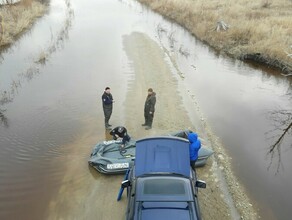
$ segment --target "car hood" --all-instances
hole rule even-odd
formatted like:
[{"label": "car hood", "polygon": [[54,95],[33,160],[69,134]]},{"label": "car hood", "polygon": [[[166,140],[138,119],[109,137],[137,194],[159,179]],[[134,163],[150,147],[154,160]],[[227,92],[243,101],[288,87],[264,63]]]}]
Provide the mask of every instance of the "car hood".
[{"label": "car hood", "polygon": [[149,138],[141,139],[136,142],[135,177],[147,174],[156,173],[171,173],[180,174],[184,176],[190,177],[190,165],[189,146],[189,142],[185,139],[174,137],[153,137]]}]

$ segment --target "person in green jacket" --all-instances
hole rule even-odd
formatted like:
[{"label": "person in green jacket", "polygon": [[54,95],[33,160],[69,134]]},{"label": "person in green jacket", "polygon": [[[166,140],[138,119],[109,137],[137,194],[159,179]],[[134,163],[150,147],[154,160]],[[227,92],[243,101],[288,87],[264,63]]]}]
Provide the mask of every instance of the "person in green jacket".
[{"label": "person in green jacket", "polygon": [[104,114],[105,120],[105,128],[110,130],[111,126],[109,123],[110,118],[112,113],[114,100],[109,87],[106,87],[102,96],[102,101]]},{"label": "person in green jacket", "polygon": [[145,123],[141,125],[144,126],[146,126],[145,129],[148,130],[152,128],[152,125],[154,116],[156,100],[156,94],[151,87],[150,89],[149,87],[148,91],[148,95],[147,95],[144,107],[144,113]]}]

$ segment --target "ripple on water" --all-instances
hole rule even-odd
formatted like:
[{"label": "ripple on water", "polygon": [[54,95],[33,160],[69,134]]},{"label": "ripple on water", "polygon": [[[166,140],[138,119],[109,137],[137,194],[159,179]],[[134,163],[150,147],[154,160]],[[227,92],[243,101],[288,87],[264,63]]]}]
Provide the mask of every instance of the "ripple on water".
[{"label": "ripple on water", "polygon": [[[76,154],[76,158],[68,157],[69,149],[64,148],[62,143],[67,141],[67,139],[63,140],[63,135],[70,139],[76,138],[75,134],[66,135],[66,129],[62,129],[62,125],[67,121],[60,122],[59,117],[48,117],[53,111],[46,109],[32,118],[22,118],[22,121],[15,118],[8,128],[0,128],[0,193],[0,219],[5,219],[17,212],[22,214],[22,209],[30,204],[36,206],[45,201],[45,197],[52,195],[49,192],[59,187],[61,181],[65,174],[64,163],[65,160],[73,160],[80,164],[80,160]],[[79,181],[85,181],[83,176],[79,176],[82,180]],[[47,207],[43,203],[42,208]]]}]

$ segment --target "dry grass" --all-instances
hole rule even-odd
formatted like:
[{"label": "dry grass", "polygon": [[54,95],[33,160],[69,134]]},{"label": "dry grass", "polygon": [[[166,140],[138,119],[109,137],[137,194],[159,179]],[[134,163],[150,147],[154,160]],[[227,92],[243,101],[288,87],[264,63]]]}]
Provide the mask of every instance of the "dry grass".
[{"label": "dry grass", "polygon": [[0,30],[2,29],[2,33],[0,32],[0,46],[6,46],[10,44],[15,41],[15,40],[23,31],[28,29],[32,25],[36,18],[42,16],[45,12],[46,6],[38,1],[30,0],[22,0],[21,3],[10,5],[0,7],[0,17],[2,17],[2,22],[0,22]]},{"label": "dry grass", "polygon": [[[68,39],[68,33],[72,23],[71,23],[74,17],[74,12],[72,8],[69,0],[66,0],[66,18],[64,22],[60,24],[61,30],[56,34],[51,33],[51,40],[49,46],[38,53],[34,59],[34,62],[30,64],[27,68],[18,73],[18,77],[11,82],[9,89],[2,91],[0,89],[0,106],[12,102],[17,94],[19,89],[22,85],[23,81],[28,81],[32,80],[35,76],[40,74],[40,66],[46,64],[47,61],[51,56],[57,49],[63,47],[64,40]],[[24,26],[28,27],[32,24],[27,20],[29,19],[23,19],[23,16],[18,18],[23,20],[23,22],[20,22],[19,26]],[[33,0],[26,2],[27,3],[25,10],[34,10],[31,8],[35,7]],[[40,0],[44,5],[48,3],[48,0]],[[18,9],[24,5],[17,5]],[[19,32],[15,32],[16,35],[19,35]],[[11,42],[15,40],[11,39]],[[33,4],[28,4],[30,2]],[[12,34],[11,36],[15,38]],[[1,22],[1,16],[0,19]],[[33,19],[30,20],[33,21]],[[25,24],[26,25],[20,25]],[[14,13],[16,12],[11,12]]]},{"label": "dry grass", "polygon": [[[137,0],[149,6],[154,10],[163,15],[180,24],[186,28],[198,38],[207,43],[216,49],[223,51],[236,58],[243,59],[250,58],[276,67],[282,69],[285,73],[292,72],[292,57],[287,55],[292,53],[292,0],[267,0],[257,1],[243,0],[239,1],[227,0]],[[230,26],[227,31],[216,32],[215,28],[218,21],[223,21]],[[252,55],[257,54],[257,56]]]}]

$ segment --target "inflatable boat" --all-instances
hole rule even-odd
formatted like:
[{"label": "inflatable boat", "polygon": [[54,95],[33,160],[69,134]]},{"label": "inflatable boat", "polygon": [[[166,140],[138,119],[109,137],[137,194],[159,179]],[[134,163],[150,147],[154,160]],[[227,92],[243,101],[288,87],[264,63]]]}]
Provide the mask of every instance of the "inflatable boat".
[{"label": "inflatable boat", "polygon": [[[117,174],[124,173],[134,164],[135,156],[136,140],[130,140],[122,149],[121,144],[122,144],[121,140],[110,140],[108,141],[104,141],[97,143],[93,149],[88,162],[91,166],[101,173],[108,174]],[[196,167],[204,166],[206,163],[208,158],[213,154],[212,150],[202,144],[202,146],[199,151],[198,155],[198,159],[196,163]],[[192,131],[188,130],[184,130],[164,135],[167,136],[173,136],[182,138],[187,139],[187,134]]]}]

